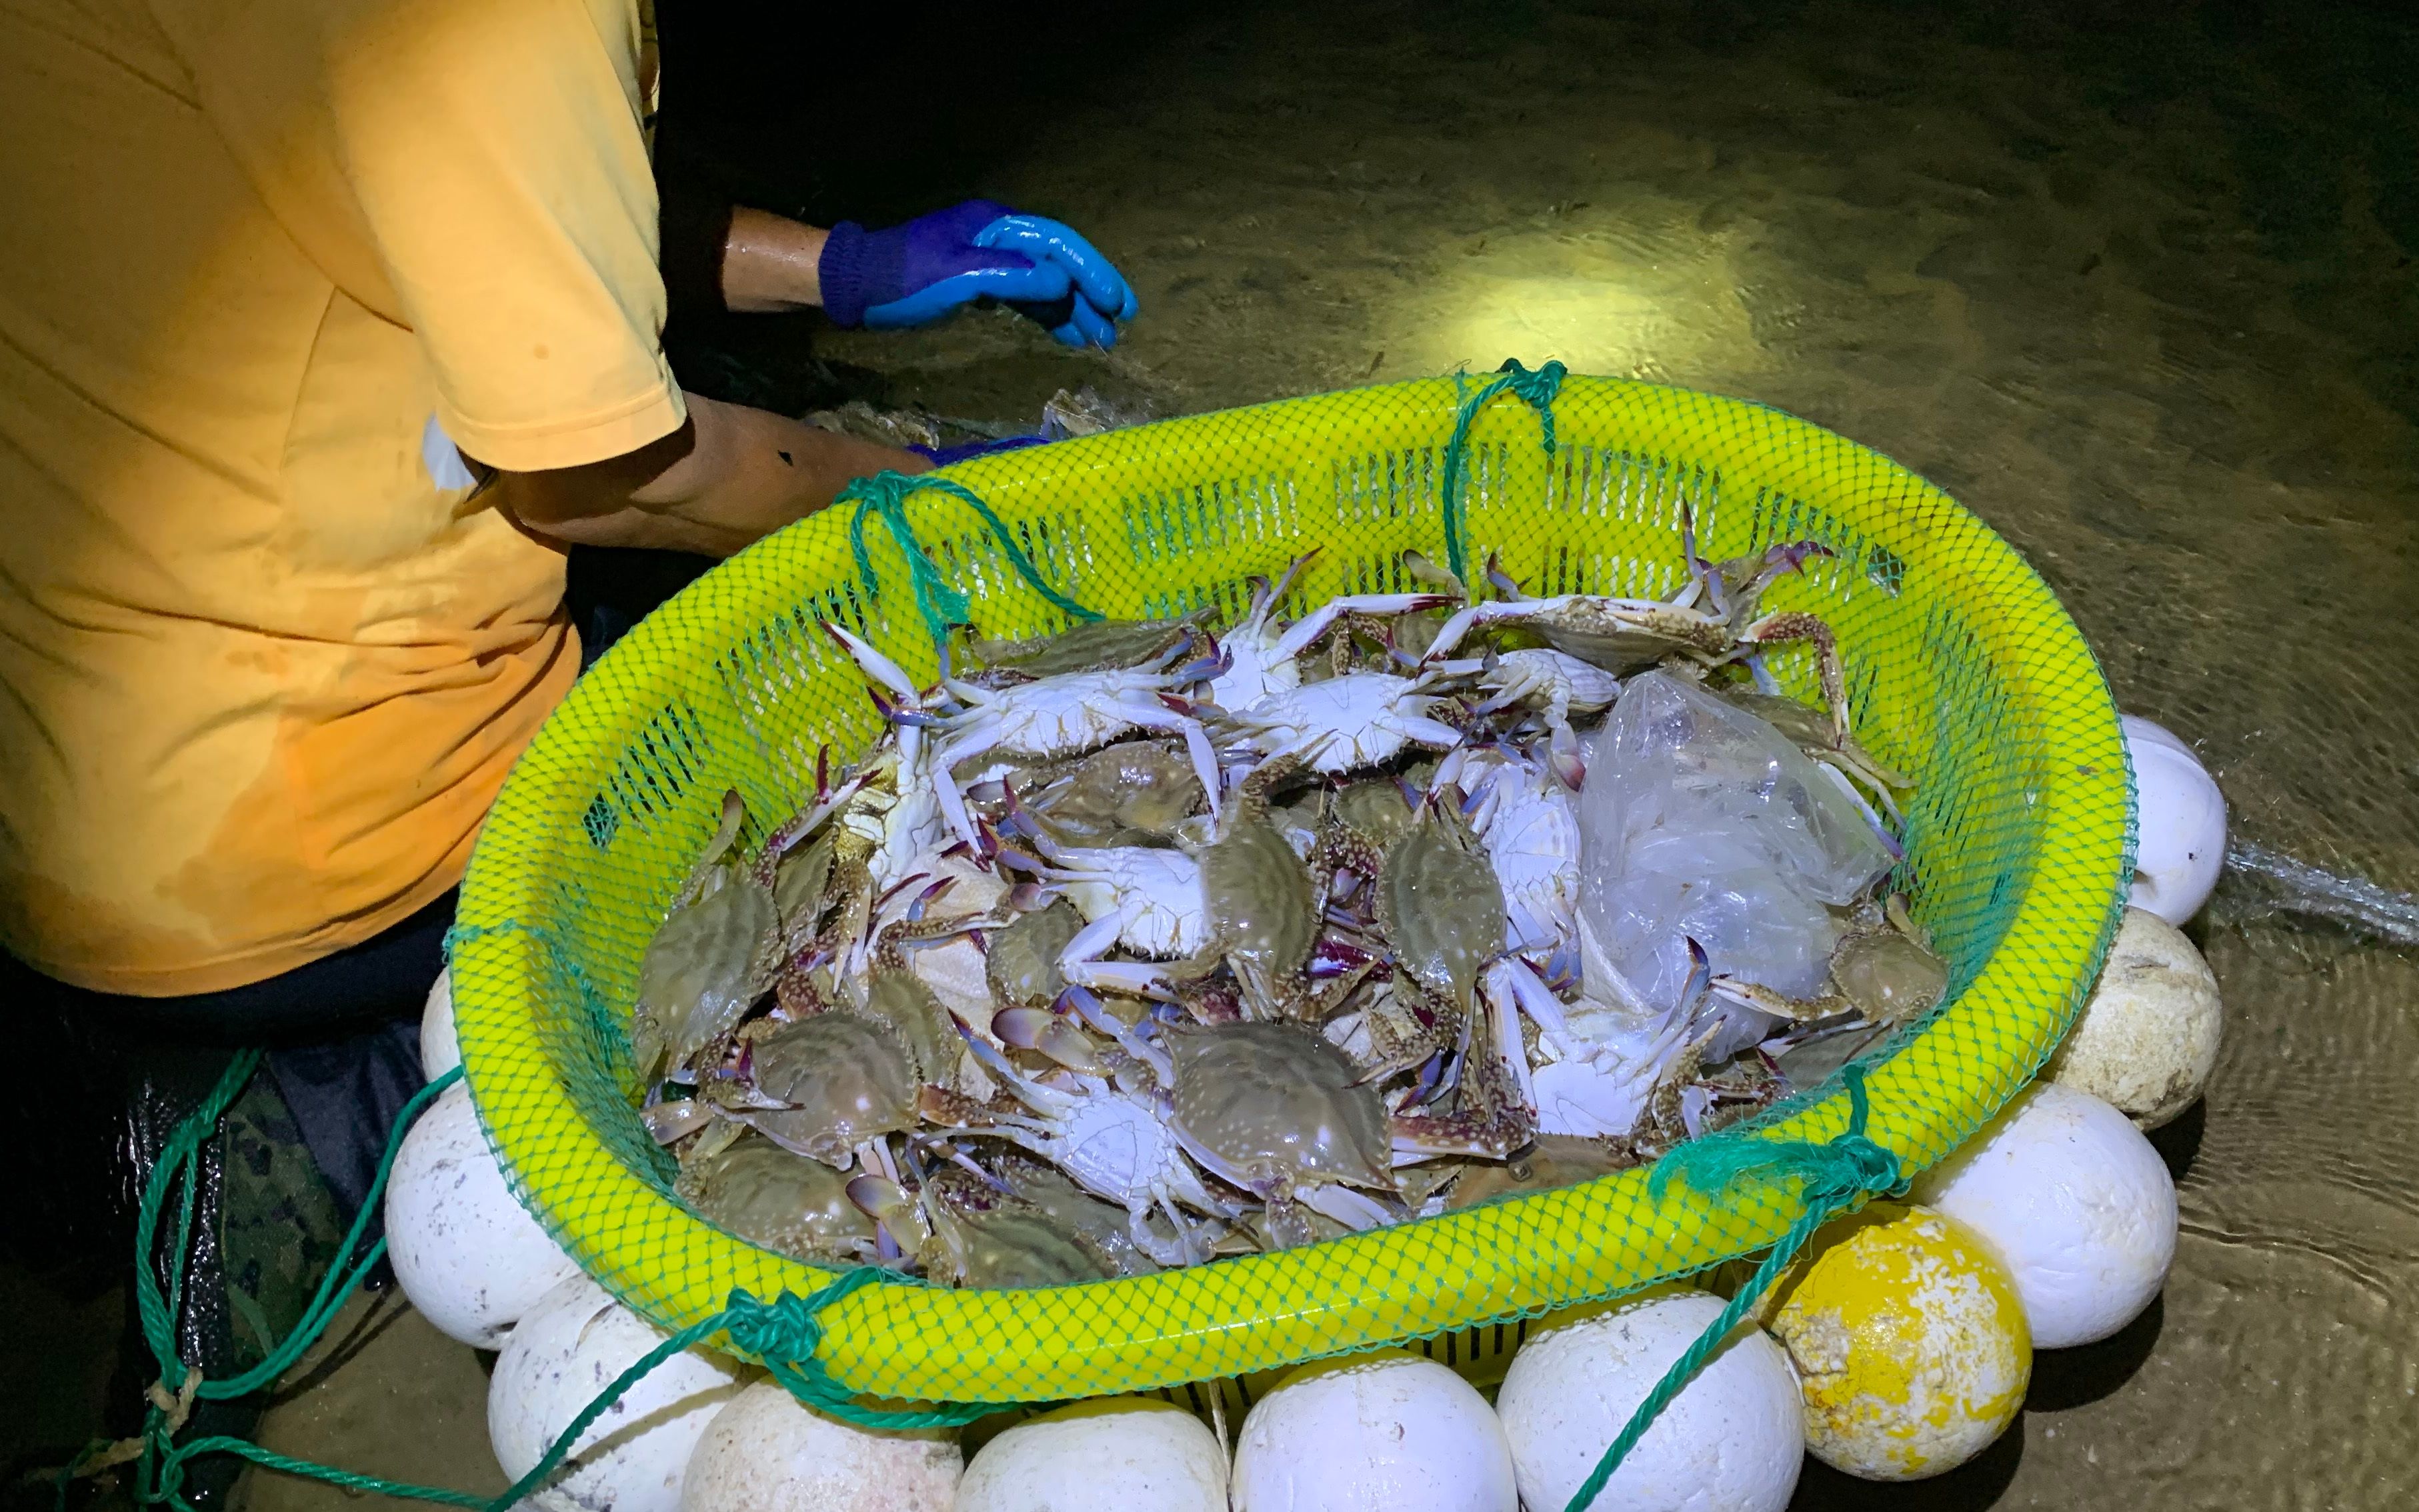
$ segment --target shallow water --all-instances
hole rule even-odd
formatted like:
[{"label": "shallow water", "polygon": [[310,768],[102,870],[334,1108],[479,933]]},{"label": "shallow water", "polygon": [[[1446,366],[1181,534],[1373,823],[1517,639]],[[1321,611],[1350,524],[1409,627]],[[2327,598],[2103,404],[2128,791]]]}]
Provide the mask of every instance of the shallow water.
[{"label": "shallow water", "polygon": [[[1878,448],[1939,483],[2011,539],[2056,587],[2097,649],[2119,701],[2197,746],[2226,790],[2241,841],[2397,894],[2419,890],[2419,114],[2406,98],[2419,42],[2384,7],[1964,8],[1839,4],[1228,8],[1211,19],[1067,10],[1046,35],[866,65],[820,21],[682,75],[714,42],[667,17],[668,122],[719,151],[762,204],[882,218],[978,189],[1080,225],[1134,278],[1145,313],[1114,357],[1070,357],[1009,316],[967,318],[933,333],[828,338],[817,349],[885,400],[988,420],[1035,416],[1055,389],[1086,382],[1168,414],[1521,358],[1687,385],[1769,402]],[[2207,1103],[2159,1137],[2180,1179],[2184,1235],[2164,1303],[2108,1345],[2042,1358],[2025,1418],[1983,1460],[1938,1483],[1877,1490],[1810,1471],[1800,1507],[2369,1507],[2406,1505],[2419,1454],[2419,960],[2318,908],[2274,913],[2275,892],[2232,883],[2198,931],[2228,999],[2227,1046]],[[353,1465],[438,1470],[482,1464],[481,1379],[459,1350],[397,1324],[278,1414],[272,1443]],[[764,332],[687,338],[775,369]],[[254,1507],[335,1504],[333,1494],[265,1484]]]}]

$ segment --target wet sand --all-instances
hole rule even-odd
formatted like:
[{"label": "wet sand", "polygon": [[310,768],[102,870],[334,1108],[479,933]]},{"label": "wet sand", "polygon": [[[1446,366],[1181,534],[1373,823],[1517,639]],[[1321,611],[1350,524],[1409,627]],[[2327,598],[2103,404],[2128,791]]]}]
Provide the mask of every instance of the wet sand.
[{"label": "wet sand", "polygon": [[[1931,476],[2009,537],[2057,588],[2098,651],[2121,705],[2176,729],[2217,771],[2242,837],[2319,866],[2419,890],[2419,114],[2406,99],[2419,43],[2385,8],[2154,7],[2155,13],[1836,4],[1554,6],[1501,1],[1453,7],[1223,7],[1215,19],[1074,12],[1064,44],[1005,43],[1013,76],[951,106],[900,67],[867,67],[784,106],[730,101],[799,71],[778,46],[717,85],[722,107],[685,121],[766,205],[883,217],[978,190],[1079,224],[1133,277],[1144,314],[1113,357],[1069,356],[1009,316],[968,317],[934,332],[821,338],[816,349],[863,392],[948,415],[1017,420],[1078,383],[1170,414],[1522,358],[1750,396],[1833,427]],[[2025,1417],[1981,1461],[1932,1484],[1872,1489],[1810,1467],[1798,1507],[2383,1508],[2409,1504],[2419,1458],[2419,960],[2374,941],[2251,916],[2225,894],[2196,929],[2226,994],[2228,1041],[2207,1103],[2159,1137],[2180,1179],[2184,1232],[2164,1302],[2115,1341],[2042,1358]],[[349,1466],[493,1490],[476,1359],[400,1315],[271,1414],[269,1443]],[[254,1512],[337,1505],[337,1493],[258,1479]],[[668,21],[668,109],[679,116],[683,35]],[[787,121],[790,157],[762,147]],[[762,332],[735,362],[766,361]]]}]

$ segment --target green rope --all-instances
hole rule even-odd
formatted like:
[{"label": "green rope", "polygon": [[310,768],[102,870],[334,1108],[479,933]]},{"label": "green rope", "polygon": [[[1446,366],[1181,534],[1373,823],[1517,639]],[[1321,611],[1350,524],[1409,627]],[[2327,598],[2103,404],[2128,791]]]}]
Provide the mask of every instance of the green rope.
[{"label": "green rope", "polygon": [[[809,1408],[859,1426],[891,1430],[963,1425],[1011,1404],[941,1404],[925,1409],[895,1410],[859,1405],[855,1393],[832,1378],[818,1356],[825,1335],[822,1311],[867,1284],[928,1285],[925,1281],[871,1267],[851,1269],[807,1296],[785,1292],[766,1302],[735,1288],[722,1310],[670,1335],[608,1384],[554,1440],[539,1461],[501,1495],[492,1498],[369,1476],[277,1453],[240,1438],[214,1435],[180,1444],[174,1442],[191,1399],[246,1396],[272,1385],[321,1337],[343,1303],[387,1252],[382,1238],[348,1265],[376,1212],[408,1129],[421,1111],[464,1075],[458,1066],[414,1094],[395,1121],[367,1195],[333,1265],[293,1331],[250,1371],[220,1381],[200,1380],[176,1354],[174,1326],[184,1294],[183,1257],[189,1254],[201,1149],[261,1062],[260,1051],[239,1052],[203,1103],[175,1128],[146,1183],[137,1223],[137,1306],[145,1337],[160,1367],[160,1383],[140,1436],[135,1499],[142,1504],[193,1512],[182,1493],[184,1466],[201,1455],[229,1452],[260,1466],[362,1492],[430,1502],[485,1512],[508,1512],[559,1470],[580,1437],[638,1381],[671,1356],[724,1333],[732,1350],[763,1361],[775,1380]],[[64,1510],[69,1481],[92,1467],[131,1458],[132,1449],[100,1442],[89,1446],[57,1475],[57,1504]],[[159,1225],[174,1193],[179,1195],[178,1243],[164,1285],[153,1257]],[[457,928],[458,938],[473,938],[486,931]]]},{"label": "green rope", "polygon": [[906,561],[916,604],[935,642],[946,640],[950,626],[968,623],[968,596],[948,582],[917,539],[905,517],[904,501],[910,494],[928,490],[941,492],[971,506],[982,517],[1018,574],[1051,604],[1078,620],[1096,621],[1104,617],[1054,590],[991,506],[970,489],[948,480],[887,471],[853,481],[835,498],[834,504],[853,501],[857,504],[850,525],[851,544],[858,572],[870,594],[878,594],[881,589],[864,539],[868,516],[879,516]]},{"label": "green rope", "polygon": [[1864,1134],[1868,1112],[1863,1066],[1853,1063],[1842,1069],[1851,1104],[1847,1131],[1826,1143],[1739,1138],[1703,1141],[1681,1146],[1658,1163],[1649,1180],[1650,1196],[1658,1200],[1674,1176],[1704,1196],[1722,1196],[1734,1183],[1752,1178],[1777,1183],[1796,1178],[1804,1210],[1710,1326],[1672,1365],[1644,1398],[1569,1502],[1564,1512],[1586,1512],[1621,1463],[1663,1410],[1691,1380],[1824,1223],[1871,1195],[1896,1195],[1907,1186],[1897,1157]]},{"label": "green rope", "polygon": [[763,1362],[771,1376],[803,1405],[864,1427],[891,1430],[963,1426],[1014,1403],[944,1403],[926,1410],[901,1411],[863,1407],[855,1401],[855,1393],[831,1378],[817,1357],[824,1333],[821,1312],[861,1286],[877,1283],[924,1287],[928,1281],[864,1265],[840,1273],[831,1283],[804,1297],[785,1291],[763,1303],[743,1289],[734,1289],[718,1319],[735,1350]]},{"label": "green rope", "polygon": [[1455,424],[1442,460],[1441,508],[1449,568],[1456,577],[1467,579],[1462,527],[1462,476],[1468,435],[1478,412],[1498,395],[1508,391],[1539,412],[1543,451],[1550,456],[1557,449],[1552,406],[1567,370],[1563,363],[1549,360],[1533,373],[1514,358],[1500,366],[1496,377],[1459,402]]}]

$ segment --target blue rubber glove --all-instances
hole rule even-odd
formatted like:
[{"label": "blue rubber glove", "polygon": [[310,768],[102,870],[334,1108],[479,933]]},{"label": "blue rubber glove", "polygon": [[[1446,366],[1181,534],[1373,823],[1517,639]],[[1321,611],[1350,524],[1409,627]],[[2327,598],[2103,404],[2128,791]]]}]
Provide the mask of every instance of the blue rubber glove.
[{"label": "blue rubber glove", "polygon": [[937,468],[948,466],[979,456],[1045,444],[1050,438],[1039,435],[1024,435],[993,440],[980,440],[945,447],[927,447],[911,445],[905,449],[924,456]]},{"label": "blue rubber glove", "polygon": [[843,328],[897,329],[929,324],[963,305],[987,297],[1008,304],[1040,322],[1061,343],[1072,347],[1115,345],[1117,322],[1132,319],[1138,308],[1132,292],[1117,270],[1082,237],[1059,222],[1017,213],[994,202],[977,200],[922,216],[901,226],[872,232],[852,222],[832,227],[818,265],[826,316]]}]

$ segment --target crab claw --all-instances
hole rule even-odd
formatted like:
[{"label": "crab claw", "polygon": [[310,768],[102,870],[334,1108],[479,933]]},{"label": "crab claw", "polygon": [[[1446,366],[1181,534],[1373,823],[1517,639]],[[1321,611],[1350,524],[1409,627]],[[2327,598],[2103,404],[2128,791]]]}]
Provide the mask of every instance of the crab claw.
[{"label": "crab claw", "polygon": [[1566,723],[1557,726],[1549,738],[1548,761],[1552,773],[1566,788],[1576,793],[1581,789],[1586,776],[1586,764],[1580,753],[1576,735]]},{"label": "crab claw", "polygon": [[1690,963],[1688,970],[1684,978],[1678,999],[1684,1011],[1693,1016],[1695,1007],[1710,988],[1712,978],[1708,954],[1698,941],[1690,936],[1684,938]]},{"label": "crab claw", "polygon": [[959,880],[954,876],[944,876],[928,886],[909,905],[905,917],[909,922],[921,922],[929,906],[944,896]]},{"label": "crab claw", "polygon": [[932,717],[910,707],[906,703],[887,698],[880,689],[869,685],[867,690],[870,700],[886,721],[894,725],[917,728],[929,728],[939,722]]},{"label": "crab claw", "polygon": [[912,707],[920,705],[920,691],[899,665],[877,650],[869,642],[833,622],[822,621],[823,628],[845,649],[864,674],[893,691],[903,702]]},{"label": "crab claw", "polygon": [[1010,789],[1011,797],[992,825],[994,834],[1004,840],[1010,838],[1032,842],[1038,848],[1046,841],[1046,835],[1031,812],[1014,801]]},{"label": "crab claw", "polygon": [[1399,559],[1406,575],[1413,580],[1445,592],[1457,601],[1467,601],[1469,594],[1466,583],[1458,577],[1415,548],[1406,548]]},{"label": "crab claw", "polygon": [[1490,551],[1486,564],[1485,575],[1487,580],[1504,598],[1514,601],[1524,600],[1529,596],[1520,583],[1501,567],[1499,552]]},{"label": "crab claw", "polygon": [[898,1183],[881,1176],[862,1173],[846,1182],[845,1192],[850,1201],[863,1212],[888,1227],[907,1217],[912,1211],[912,1201]]},{"label": "crab claw", "polygon": [[1006,899],[1007,907],[1018,913],[1037,912],[1047,907],[1063,894],[1059,889],[1033,881],[1016,883],[1009,890]]},{"label": "crab claw", "polygon": [[996,851],[994,857],[995,863],[1004,868],[1041,875],[1051,871],[1046,862],[1023,850],[1003,844]]},{"label": "crab claw", "polygon": [[1109,1069],[1099,1059],[1099,1047],[1077,1025],[1042,1010],[1050,1021],[1039,1032],[1031,1048],[1061,1065],[1086,1074],[1106,1075]]},{"label": "crab claw", "polygon": [[1163,1086],[1173,1084],[1174,1069],[1172,1058],[1163,1051],[1152,1045],[1113,1015],[1096,995],[1081,985],[1071,985],[1061,993],[1053,1009],[1071,1012],[1095,1031],[1108,1036],[1126,1053],[1149,1067]]},{"label": "crab claw", "polygon": [[1032,1008],[1014,1008],[1001,1011],[994,1016],[991,1026],[993,1034],[1003,1042],[1016,1048],[1030,1050],[1039,1050],[1042,1031],[1056,1019],[1049,1010]]},{"label": "crab claw", "polygon": [[1300,576],[1321,552],[1322,548],[1314,548],[1292,560],[1270,590],[1269,603],[1272,607],[1287,594]]},{"label": "crab claw", "polygon": [[1231,658],[1216,647],[1213,640],[1213,654],[1200,657],[1174,668],[1168,674],[1180,686],[1210,681],[1231,670]]}]

